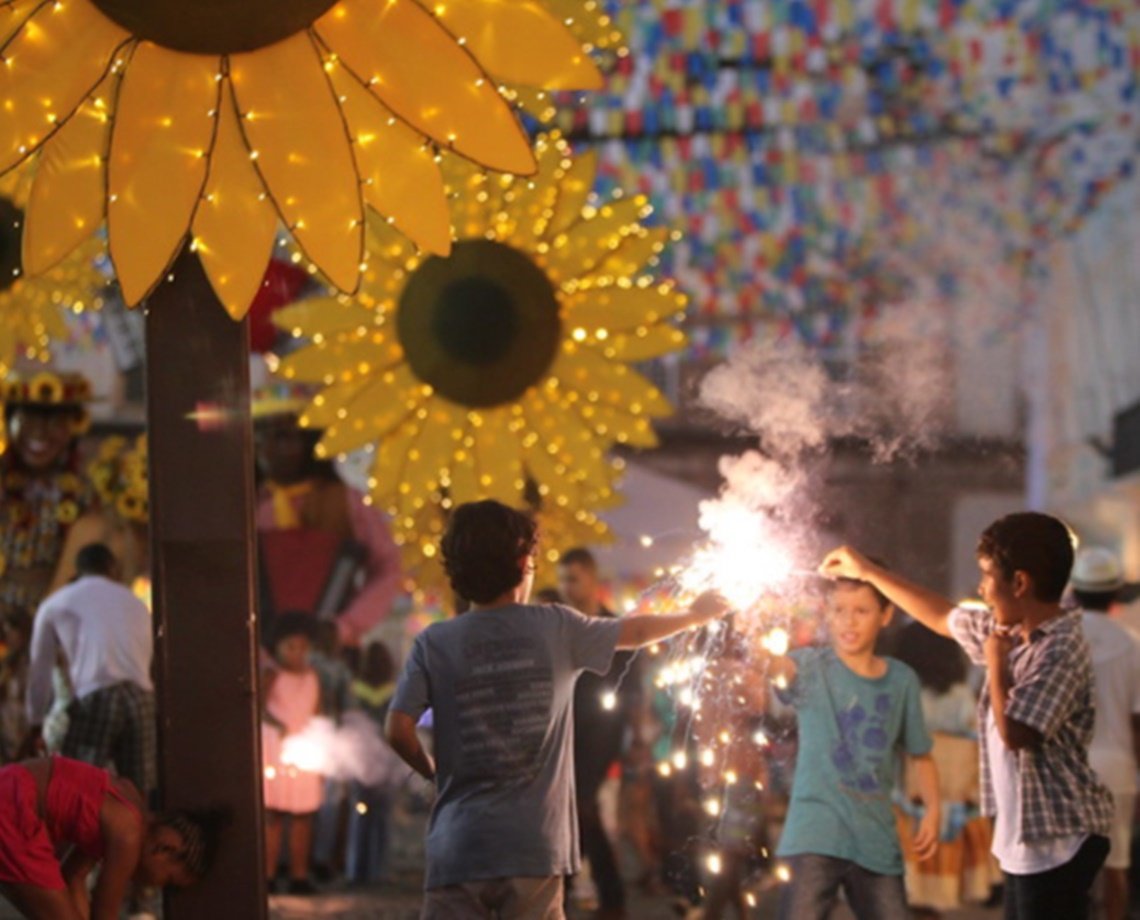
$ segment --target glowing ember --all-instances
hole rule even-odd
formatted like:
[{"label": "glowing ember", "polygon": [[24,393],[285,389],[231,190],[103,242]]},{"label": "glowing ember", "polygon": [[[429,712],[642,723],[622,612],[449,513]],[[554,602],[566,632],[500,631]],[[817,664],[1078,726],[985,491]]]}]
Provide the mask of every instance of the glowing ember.
[{"label": "glowing ember", "polygon": [[286,765],[308,772],[319,772],[324,764],[326,759],[324,748],[312,738],[302,734],[294,734],[286,737],[282,745],[281,762]]},{"label": "glowing ember", "polygon": [[723,865],[720,854],[714,852],[709,854],[706,861],[707,868],[711,874],[718,874],[722,871]]},{"label": "glowing ember", "polygon": [[778,627],[773,629],[762,638],[761,643],[762,647],[775,656],[782,656],[787,654],[790,643],[790,637],[787,630]]},{"label": "glowing ember", "polygon": [[615,709],[617,701],[616,694],[611,691],[603,694],[601,698],[601,703],[604,710],[611,711]]}]

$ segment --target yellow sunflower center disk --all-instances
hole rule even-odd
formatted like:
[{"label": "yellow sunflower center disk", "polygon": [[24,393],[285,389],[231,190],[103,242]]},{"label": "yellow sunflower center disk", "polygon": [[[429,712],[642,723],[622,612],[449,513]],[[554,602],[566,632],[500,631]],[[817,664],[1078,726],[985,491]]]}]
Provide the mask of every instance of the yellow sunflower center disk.
[{"label": "yellow sunflower center disk", "polygon": [[186,53],[217,55],[252,51],[278,42],[306,29],[335,4],[337,0],[197,0],[189,3],[185,0],[92,0],[93,5],[114,22],[134,35],[169,49]]},{"label": "yellow sunflower center disk", "polygon": [[528,256],[502,243],[483,240],[457,242],[448,258],[432,257],[417,269],[400,298],[397,323],[398,337],[413,372],[444,398],[470,408],[486,408],[511,403],[545,377],[556,356],[562,332],[558,300],[550,280]]}]

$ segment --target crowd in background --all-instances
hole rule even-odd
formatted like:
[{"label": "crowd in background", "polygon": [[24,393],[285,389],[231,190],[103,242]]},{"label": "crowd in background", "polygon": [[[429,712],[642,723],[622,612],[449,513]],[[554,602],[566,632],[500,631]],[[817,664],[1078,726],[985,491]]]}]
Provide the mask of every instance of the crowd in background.
[{"label": "crowd in background", "polygon": [[[262,676],[267,868],[273,890],[305,895],[336,881],[378,887],[392,882],[390,822],[395,811],[425,811],[425,792],[393,757],[367,775],[326,774],[288,757],[287,742],[321,718],[336,727],[357,718],[380,740],[405,649],[391,644],[394,601],[405,585],[398,553],[382,516],[313,452],[316,439],[287,411],[262,418],[257,425],[263,655]],[[780,882],[775,849],[785,820],[797,739],[794,715],[757,669],[751,639],[727,627],[709,677],[740,692],[709,696],[700,721],[657,680],[670,646],[647,653],[619,652],[606,675],[583,674],[575,689],[573,759],[580,841],[589,876],[568,885],[569,901],[601,918],[627,916],[630,884],[647,894],[669,894],[697,916],[747,915],[746,894]],[[0,756],[4,763],[50,751],[113,769],[149,797],[155,791],[151,626],[135,583],[146,568],[135,518],[96,497],[80,463],[85,397],[77,382],[41,395],[32,389],[5,403],[10,449],[0,459],[5,501],[0,577],[4,654],[0,667]],[[991,898],[1002,877],[990,853],[993,822],[980,813],[977,707],[979,676],[955,643],[901,617],[882,637],[884,651],[913,668],[921,682],[921,706],[939,776],[939,849],[933,860],[918,860],[914,842],[924,814],[919,778],[910,769],[898,773],[894,814],[903,847],[907,900],[923,917]],[[1140,711],[1140,641],[1111,615],[1124,582],[1112,554],[1095,549],[1078,556],[1071,601],[1079,606],[1097,677],[1098,723],[1089,757],[1116,801],[1112,843],[1100,897],[1108,920],[1125,917],[1136,787],[1135,718]],[[615,619],[595,556],[583,547],[566,553],[541,600],[567,604],[592,618]],[[712,775],[697,755],[711,730],[728,735],[726,758]],[[735,780],[714,815],[704,805],[727,770]],[[719,856],[714,870],[705,858],[712,846]],[[823,637],[822,618],[809,638]]]}]

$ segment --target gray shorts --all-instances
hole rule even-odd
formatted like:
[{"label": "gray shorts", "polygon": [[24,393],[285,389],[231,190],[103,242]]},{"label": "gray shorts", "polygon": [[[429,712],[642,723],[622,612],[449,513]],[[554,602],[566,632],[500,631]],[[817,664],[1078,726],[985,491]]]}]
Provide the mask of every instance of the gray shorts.
[{"label": "gray shorts", "polygon": [[421,920],[565,920],[563,905],[563,878],[559,876],[546,877],[523,877],[483,880],[426,890]]}]

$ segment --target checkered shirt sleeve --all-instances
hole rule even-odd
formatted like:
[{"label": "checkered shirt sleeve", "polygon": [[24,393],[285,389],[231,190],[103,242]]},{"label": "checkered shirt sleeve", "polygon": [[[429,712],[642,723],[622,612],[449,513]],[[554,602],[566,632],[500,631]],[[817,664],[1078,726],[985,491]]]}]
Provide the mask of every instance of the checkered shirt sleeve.
[{"label": "checkered shirt sleeve", "polygon": [[965,651],[972,662],[978,665],[985,665],[984,643],[987,637],[993,632],[995,621],[993,614],[988,609],[972,607],[958,607],[951,612],[948,623],[951,635]]}]

